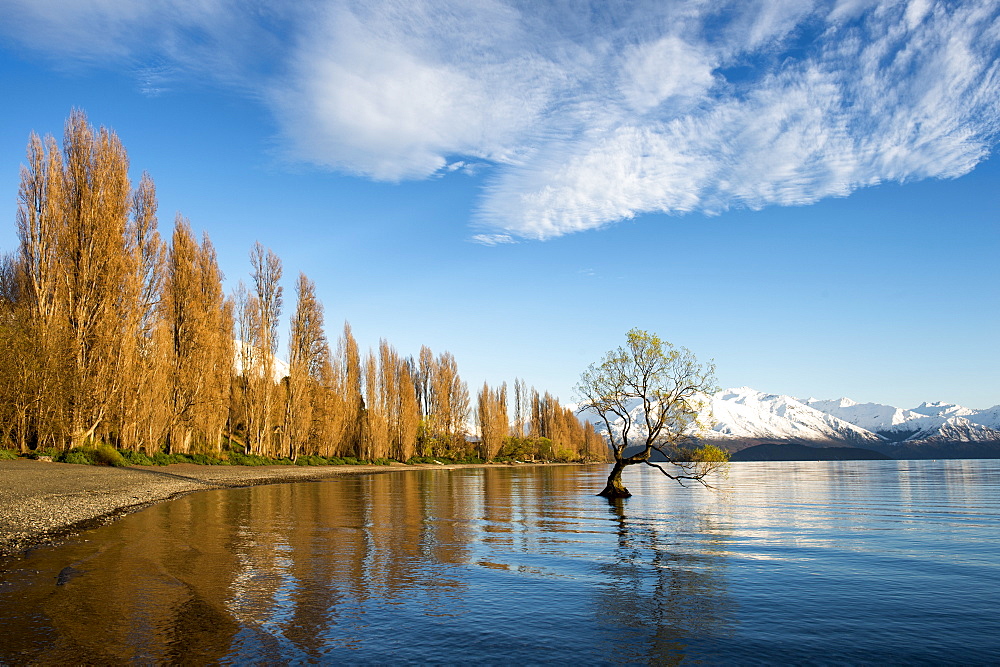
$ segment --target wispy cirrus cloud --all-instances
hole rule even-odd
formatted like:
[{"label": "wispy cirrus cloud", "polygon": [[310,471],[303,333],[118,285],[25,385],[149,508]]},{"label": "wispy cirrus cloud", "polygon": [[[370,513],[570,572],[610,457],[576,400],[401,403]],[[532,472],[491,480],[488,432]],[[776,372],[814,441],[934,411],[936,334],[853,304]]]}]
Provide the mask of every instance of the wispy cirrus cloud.
[{"label": "wispy cirrus cloud", "polygon": [[469,240],[477,244],[492,246],[516,243],[517,242],[514,238],[507,234],[474,234]]},{"label": "wispy cirrus cloud", "polygon": [[[608,103],[604,117],[572,141],[549,141],[532,159],[501,170],[487,192],[479,212],[481,221],[518,235],[542,239],[598,227],[645,212],[718,212],[734,207],[805,204],[881,182],[957,176],[966,173],[987,155],[996,137],[1000,115],[1000,82],[997,77],[997,9],[985,3],[946,8],[929,4],[919,13],[912,6],[879,6],[852,17],[814,11],[792,30],[784,20],[746,30],[748,47],[734,38],[715,45],[706,41],[688,52],[705,54],[713,79],[698,92],[693,83],[704,82],[704,70],[689,64],[685,83],[697,92],[683,99],[664,99],[650,109],[633,103],[634,96],[606,88],[603,97]],[[636,79],[623,75],[612,81],[628,92]]]},{"label": "wispy cirrus cloud", "polygon": [[968,172],[992,150],[1000,128],[1000,9],[993,0],[883,2],[867,1],[613,2],[575,5],[488,0],[380,1],[250,4],[219,0],[136,3],[108,1],[31,3],[0,0],[0,4],[28,30],[7,36],[72,57],[100,61],[170,62],[172,71],[216,77],[246,90],[273,110],[291,158],[384,180],[423,178],[449,171],[462,162],[494,165],[472,222],[484,233],[472,238],[488,244],[516,238],[543,239],[600,227],[644,213],[720,212],[731,208],[805,204],[881,182],[954,177]]}]

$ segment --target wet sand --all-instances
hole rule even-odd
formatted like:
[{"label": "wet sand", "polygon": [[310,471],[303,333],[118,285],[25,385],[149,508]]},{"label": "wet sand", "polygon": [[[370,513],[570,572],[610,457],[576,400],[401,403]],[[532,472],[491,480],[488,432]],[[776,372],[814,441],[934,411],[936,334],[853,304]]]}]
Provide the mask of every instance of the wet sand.
[{"label": "wet sand", "polygon": [[420,469],[456,469],[482,466],[461,464],[436,465],[432,464],[377,466],[202,466],[191,464],[176,464],[160,467],[136,467],[117,468],[26,460],[1,460],[0,465],[0,556],[16,555],[38,545],[57,542],[60,538],[112,521],[121,516],[193,491],[301,481],[317,481],[350,474],[383,473]]}]

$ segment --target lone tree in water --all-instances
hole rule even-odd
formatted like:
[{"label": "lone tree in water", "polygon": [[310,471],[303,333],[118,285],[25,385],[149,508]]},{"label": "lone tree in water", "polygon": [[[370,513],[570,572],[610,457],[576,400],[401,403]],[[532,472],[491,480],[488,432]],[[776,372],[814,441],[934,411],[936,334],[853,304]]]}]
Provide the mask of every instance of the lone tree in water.
[{"label": "lone tree in water", "polygon": [[[675,347],[657,336],[638,329],[627,332],[627,344],[608,352],[600,363],[591,365],[583,374],[576,389],[581,399],[580,410],[590,410],[600,417],[614,455],[614,465],[604,489],[599,495],[611,498],[622,498],[632,496],[620,479],[626,466],[642,463],[658,469],[667,477],[676,481],[692,480],[705,484],[704,478],[728,462],[728,453],[710,445],[695,449],[685,446],[693,441],[692,436],[699,428],[698,415],[701,397],[712,391],[714,364],[700,364],[689,350]],[[670,469],[650,460],[654,450],[663,456]],[[626,448],[642,447],[630,455],[625,456]]]}]

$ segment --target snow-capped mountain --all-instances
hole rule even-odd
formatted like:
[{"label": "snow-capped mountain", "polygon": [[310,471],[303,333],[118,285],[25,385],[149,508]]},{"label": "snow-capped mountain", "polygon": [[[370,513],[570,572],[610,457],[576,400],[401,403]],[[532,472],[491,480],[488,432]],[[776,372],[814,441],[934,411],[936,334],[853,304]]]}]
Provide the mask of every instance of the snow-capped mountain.
[{"label": "snow-capped mountain", "polygon": [[976,414],[977,411],[960,405],[940,402],[924,402],[919,406],[912,409],[912,411],[923,415],[948,418],[953,417],[965,417]]},{"label": "snow-capped mountain", "polygon": [[1000,430],[1000,405],[998,405],[982,410],[974,411],[974,414],[965,417],[970,421],[996,430]]},{"label": "snow-capped mountain", "polygon": [[[1000,405],[980,411],[945,403],[924,403],[913,410],[872,403],[861,404],[846,398],[829,400],[811,399],[800,400],[789,396],[763,393],[746,386],[724,390],[704,399],[699,421],[709,426],[697,438],[735,452],[755,445],[781,443],[826,447],[856,447],[875,450],[895,458],[1000,457]],[[637,401],[630,411],[633,415],[633,438],[641,439],[641,404]],[[619,423],[611,426],[620,433],[623,424]],[[605,427],[593,420],[599,433]]]},{"label": "snow-capped mountain", "polygon": [[[912,410],[874,403],[858,403],[847,398],[829,400],[811,399],[800,400],[789,396],[763,393],[748,386],[723,390],[705,399],[699,421],[709,425],[709,429],[699,434],[701,440],[714,442],[732,449],[763,442],[794,442],[817,445],[845,445],[857,447],[878,447],[884,451],[886,446],[931,444],[1000,442],[1000,406],[982,410],[974,410],[958,405],[942,403],[924,403]],[[641,406],[636,402],[633,416],[638,424]]]},{"label": "snow-capped mountain", "polygon": [[[789,396],[762,393],[747,386],[724,390],[704,399],[699,421],[709,425],[709,430],[699,433],[699,439],[718,443],[731,449],[764,441],[792,441],[817,444],[862,446],[885,441],[882,437],[847,421],[813,408]],[[633,418],[632,438],[641,439],[641,404],[637,401],[630,408]],[[617,423],[611,427],[620,433],[623,424]],[[604,427],[599,423],[595,425],[600,432]]]},{"label": "snow-capped mountain", "polygon": [[711,410],[712,432],[702,437],[714,439],[788,440],[846,443],[861,445],[883,441],[881,437],[840,417],[817,409],[788,396],[763,393],[748,387],[740,387],[721,391],[712,396],[710,403]]},{"label": "snow-capped mountain", "polygon": [[860,404],[846,398],[831,400],[806,399],[806,404],[877,434],[890,442],[941,441],[966,442],[1000,441],[1000,406],[982,410],[975,410],[959,405],[940,402],[924,403],[912,409],[904,409],[886,405],[871,403]]},{"label": "snow-capped mountain", "polygon": [[747,387],[719,391],[711,400],[712,416],[715,422],[711,432],[702,436],[707,439],[727,439],[832,442],[861,446],[893,443],[1000,442],[1000,405],[981,411],[954,404],[925,402],[915,408],[907,409],[876,403],[858,403],[848,398],[825,400],[811,398],[800,400],[787,396],[766,394]]},{"label": "snow-capped mountain", "polygon": [[904,438],[921,430],[925,426],[917,426],[912,422],[927,418],[926,414],[882,404],[870,403],[858,403],[848,398],[825,400],[811,398],[803,401],[808,406],[846,421],[871,432],[883,435],[891,439],[899,433]]}]

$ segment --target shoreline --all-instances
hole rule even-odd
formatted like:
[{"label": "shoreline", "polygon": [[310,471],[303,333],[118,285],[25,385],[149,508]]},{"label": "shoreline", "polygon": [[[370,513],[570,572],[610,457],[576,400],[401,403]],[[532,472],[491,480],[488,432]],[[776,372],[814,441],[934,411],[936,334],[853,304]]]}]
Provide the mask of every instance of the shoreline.
[{"label": "shoreline", "polygon": [[133,466],[118,468],[19,459],[0,461],[0,558],[18,557],[39,546],[56,544],[62,539],[111,522],[124,516],[196,491],[283,483],[323,481],[349,475],[387,473],[412,470],[449,470],[497,466],[564,465],[560,464],[421,464],[317,466],[205,466],[193,464],[173,464],[161,467]]}]

